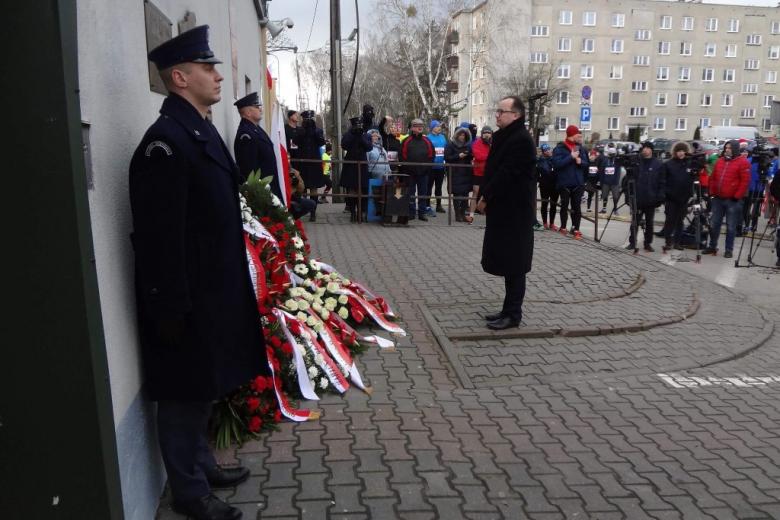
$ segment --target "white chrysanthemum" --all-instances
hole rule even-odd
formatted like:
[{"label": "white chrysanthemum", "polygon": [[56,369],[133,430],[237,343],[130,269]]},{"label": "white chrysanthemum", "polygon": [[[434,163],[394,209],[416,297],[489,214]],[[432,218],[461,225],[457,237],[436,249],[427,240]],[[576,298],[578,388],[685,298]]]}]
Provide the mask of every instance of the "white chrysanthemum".
[{"label": "white chrysanthemum", "polygon": [[317,280],[321,280],[324,276],[321,272],[317,272],[315,275],[315,277]]},{"label": "white chrysanthemum", "polygon": [[340,288],[338,284],[334,282],[329,282],[327,285],[327,291],[332,293],[336,293]]},{"label": "white chrysanthemum", "polygon": [[325,308],[329,310],[329,311],[333,311],[336,307],[337,306],[337,302],[335,298],[330,297],[325,300]]},{"label": "white chrysanthemum", "polygon": [[319,373],[319,372],[316,367],[312,366],[308,368],[308,374],[310,378],[315,378]]},{"label": "white chrysanthemum", "polygon": [[294,259],[299,262],[303,262],[304,260],[304,256],[300,253],[296,253]]},{"label": "white chrysanthemum", "polygon": [[299,310],[298,302],[292,299],[288,299],[284,304],[287,309],[294,312],[298,310]]},{"label": "white chrysanthemum", "polygon": [[302,295],[303,298],[309,302],[315,301],[314,300],[314,295],[313,295],[307,291],[304,291],[304,292]]},{"label": "white chrysanthemum", "polygon": [[306,322],[306,321],[308,317],[305,313],[301,312],[298,312],[296,316],[296,319],[302,322]]},{"label": "white chrysanthemum", "polygon": [[320,383],[319,384],[322,389],[326,389],[328,387],[329,383],[329,381],[324,377],[320,379]]},{"label": "white chrysanthemum", "polygon": [[299,275],[303,276],[307,274],[309,270],[306,266],[305,264],[296,264],[294,268],[295,273],[299,274]]},{"label": "white chrysanthemum", "polygon": [[307,311],[310,307],[310,306],[308,302],[304,300],[301,300],[297,302],[298,310],[303,311]]},{"label": "white chrysanthemum", "polygon": [[346,307],[341,307],[338,311],[338,315],[343,319],[347,319],[349,315],[349,313]]},{"label": "white chrysanthemum", "polygon": [[313,327],[318,323],[317,319],[313,316],[311,316],[311,315],[307,318],[306,323],[309,327]]},{"label": "white chrysanthemum", "polygon": [[309,261],[309,264],[312,269],[316,271],[320,271],[320,263],[317,261],[313,259]]},{"label": "white chrysanthemum", "polygon": [[349,300],[348,299],[347,295],[342,295],[344,294],[340,295],[337,302],[343,305],[347,304]]},{"label": "white chrysanthemum", "polygon": [[321,287],[316,290],[316,294],[321,297],[321,296],[325,295],[326,291],[326,289],[322,287]]},{"label": "white chrysanthemum", "polygon": [[303,241],[299,236],[293,236],[292,239],[293,244],[297,250],[304,246],[304,242]]},{"label": "white chrysanthemum", "polygon": [[322,355],[320,354],[316,354],[314,357],[314,362],[319,366],[320,366],[324,363],[324,359]]},{"label": "white chrysanthemum", "polygon": [[320,315],[323,320],[328,320],[330,315],[330,311],[327,311],[329,310],[323,308],[320,312]]},{"label": "white chrysanthemum", "polygon": [[304,347],[301,344],[297,343],[295,345],[295,349],[302,355],[300,356],[305,356],[306,352]]},{"label": "white chrysanthemum", "polygon": [[318,301],[314,301],[311,305],[311,307],[315,312],[320,313],[322,310],[322,305]]},{"label": "white chrysanthemum", "polygon": [[323,329],[324,328],[322,323],[318,321],[311,327],[318,333],[320,333]]}]

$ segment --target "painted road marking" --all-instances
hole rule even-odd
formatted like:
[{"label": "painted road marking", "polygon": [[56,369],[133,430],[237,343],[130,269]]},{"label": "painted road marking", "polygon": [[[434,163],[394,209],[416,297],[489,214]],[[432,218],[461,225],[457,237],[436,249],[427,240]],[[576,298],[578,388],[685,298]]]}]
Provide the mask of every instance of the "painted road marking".
[{"label": "painted road marking", "polygon": [[715,279],[715,283],[726,287],[733,288],[735,285],[739,274],[736,268],[732,266],[726,265],[720,271]]},{"label": "painted road marking", "polygon": [[737,386],[741,387],[756,386],[764,386],[773,383],[780,383],[780,376],[766,376],[756,377],[744,375],[737,375],[733,377],[714,377],[708,376],[704,377],[694,376],[685,376],[673,373],[667,374],[658,373],[657,376],[674,388],[683,388],[713,386]]}]

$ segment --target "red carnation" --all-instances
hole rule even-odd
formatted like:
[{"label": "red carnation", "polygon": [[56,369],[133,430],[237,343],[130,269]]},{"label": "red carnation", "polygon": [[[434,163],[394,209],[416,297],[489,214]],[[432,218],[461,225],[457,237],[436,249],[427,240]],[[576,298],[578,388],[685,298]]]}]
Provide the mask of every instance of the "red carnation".
[{"label": "red carnation", "polygon": [[281,422],[281,413],[279,409],[277,409],[274,414],[274,421],[277,423]]},{"label": "red carnation", "polygon": [[292,345],[288,342],[284,342],[281,347],[282,352],[286,355],[288,355],[288,356],[293,354],[293,349]]},{"label": "red carnation", "polygon": [[277,322],[277,318],[274,314],[270,314],[267,318],[268,322],[271,323],[275,323]]},{"label": "red carnation", "polygon": [[266,390],[266,379],[262,376],[257,376],[252,382],[251,386],[254,391],[261,393]]},{"label": "red carnation", "polygon": [[259,408],[261,403],[259,398],[251,397],[246,400],[246,402],[247,408],[249,412],[253,412]]},{"label": "red carnation", "polygon": [[252,432],[259,432],[261,429],[262,425],[262,421],[260,417],[254,416],[250,419],[249,424],[249,430]]},{"label": "red carnation", "polygon": [[273,347],[278,348],[280,347],[282,342],[281,341],[277,336],[271,336],[270,341]]}]

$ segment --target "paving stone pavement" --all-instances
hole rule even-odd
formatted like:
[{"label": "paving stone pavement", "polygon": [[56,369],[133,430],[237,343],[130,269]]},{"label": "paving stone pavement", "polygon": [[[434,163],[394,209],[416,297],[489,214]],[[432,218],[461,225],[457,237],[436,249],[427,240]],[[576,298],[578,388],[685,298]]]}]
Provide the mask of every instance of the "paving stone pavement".
[{"label": "paving stone pavement", "polygon": [[[577,336],[450,340],[459,326],[475,326],[467,304],[474,301],[474,314],[501,301],[503,282],[479,270],[482,231],[476,226],[443,226],[440,222],[414,223],[411,229],[347,224],[338,204],[318,211],[319,222],[307,226],[315,254],[388,297],[402,318],[408,334],[394,351],[370,350],[358,359],[364,376],[374,388],[370,395],[352,389],[344,396],[329,396],[315,405],[323,412],[319,421],[295,425],[286,423],[277,431],[220,457],[249,466],[253,474],[249,482],[219,495],[243,510],[245,518],[434,519],[629,519],[780,519],[780,382],[728,383],[727,377],[780,375],[780,342],[772,324],[780,318],[778,310],[753,308],[738,294],[663,265],[585,241],[577,242],[549,233],[537,234],[534,270],[530,277],[525,319],[547,323],[552,312],[587,324],[606,315],[615,320],[668,317],[688,308],[694,296],[700,304],[687,319],[630,333]],[[176,518],[163,497],[158,519]],[[644,283],[628,292],[641,274]]]}]

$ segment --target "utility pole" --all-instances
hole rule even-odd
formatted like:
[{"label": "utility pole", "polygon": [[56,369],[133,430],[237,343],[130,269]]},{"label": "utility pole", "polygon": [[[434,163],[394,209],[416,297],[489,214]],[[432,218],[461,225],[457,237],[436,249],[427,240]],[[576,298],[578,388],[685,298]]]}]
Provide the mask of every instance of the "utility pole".
[{"label": "utility pole", "polygon": [[[330,0],[330,31],[331,85],[331,107],[335,132],[335,140],[332,141],[332,152],[331,157],[340,160],[342,159],[341,147],[340,143],[342,134],[341,81],[342,77],[341,46],[340,0]],[[334,185],[338,185],[341,173],[341,163],[332,164],[332,173]]]}]

